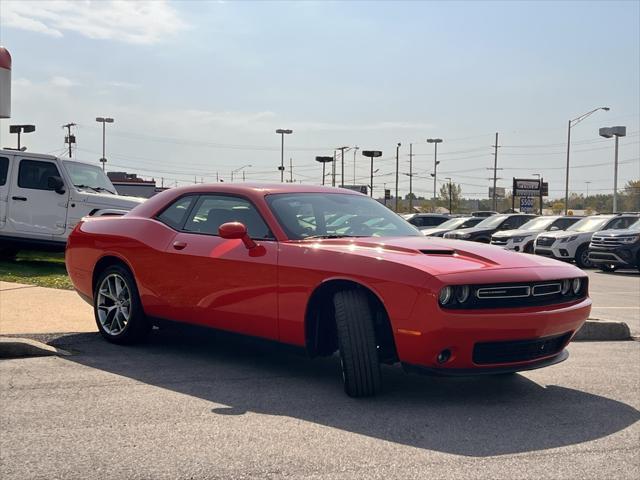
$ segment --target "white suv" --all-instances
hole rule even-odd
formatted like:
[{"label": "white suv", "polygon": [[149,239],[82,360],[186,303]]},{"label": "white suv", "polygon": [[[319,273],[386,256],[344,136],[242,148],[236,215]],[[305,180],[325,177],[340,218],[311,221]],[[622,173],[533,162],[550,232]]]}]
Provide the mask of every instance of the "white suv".
[{"label": "white suv", "polygon": [[597,215],[586,217],[571,226],[564,231],[542,233],[537,237],[535,245],[535,254],[547,256],[561,260],[574,260],[577,265],[582,268],[594,266],[588,256],[588,248],[593,234],[598,231],[613,229],[624,229],[639,219],[637,214],[619,214],[617,215]]},{"label": "white suv", "polygon": [[499,231],[493,234],[491,238],[491,244],[501,246],[506,249],[518,252],[533,253],[535,240],[538,234],[547,231],[563,231],[578,221],[583,217],[565,216],[545,216],[532,219],[523,225],[519,229],[503,231]]}]

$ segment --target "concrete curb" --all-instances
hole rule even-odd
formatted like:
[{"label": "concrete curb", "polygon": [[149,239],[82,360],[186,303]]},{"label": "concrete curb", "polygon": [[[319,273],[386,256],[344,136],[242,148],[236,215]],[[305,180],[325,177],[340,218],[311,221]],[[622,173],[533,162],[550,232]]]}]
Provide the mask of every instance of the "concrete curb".
[{"label": "concrete curb", "polygon": [[72,355],[69,352],[31,339],[14,337],[0,337],[0,358],[16,358],[23,357],[46,356],[52,356],[54,355],[65,356]]},{"label": "concrete curb", "polygon": [[572,340],[577,341],[611,341],[632,340],[632,338],[629,326],[623,322],[607,321],[595,319],[588,319]]}]

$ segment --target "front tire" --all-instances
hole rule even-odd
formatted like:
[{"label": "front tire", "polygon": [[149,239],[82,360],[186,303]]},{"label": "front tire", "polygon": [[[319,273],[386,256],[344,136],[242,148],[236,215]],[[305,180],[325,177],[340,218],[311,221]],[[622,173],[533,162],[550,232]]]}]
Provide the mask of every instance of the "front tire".
[{"label": "front tire", "polygon": [[372,315],[367,297],[364,292],[355,289],[336,292],[333,299],[343,381],[345,392],[352,397],[363,397],[372,396],[379,392],[381,387],[381,374]]},{"label": "front tire", "polygon": [[94,313],[97,326],[101,334],[107,341],[118,344],[130,344],[142,340],[148,333],[152,326],[144,314],[141,304],[136,284],[133,276],[128,269],[120,265],[112,265],[104,270],[98,277],[93,297]]},{"label": "front tire", "polygon": [[593,268],[593,263],[589,260],[588,255],[588,245],[585,244],[579,247],[576,252],[575,259],[576,265],[583,269],[586,268]]}]

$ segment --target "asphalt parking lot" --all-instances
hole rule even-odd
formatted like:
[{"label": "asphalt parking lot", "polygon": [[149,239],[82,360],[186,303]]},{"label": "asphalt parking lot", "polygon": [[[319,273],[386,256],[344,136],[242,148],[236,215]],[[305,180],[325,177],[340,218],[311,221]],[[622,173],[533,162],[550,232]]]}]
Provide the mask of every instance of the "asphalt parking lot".
[{"label": "asphalt parking lot", "polygon": [[271,478],[480,478],[495,479],[518,478],[637,478],[640,471],[638,444],[640,429],[639,363],[640,343],[631,341],[571,344],[571,357],[563,364],[519,375],[451,379],[406,375],[397,367],[384,368],[385,392],[375,399],[356,400],[346,397],[340,388],[337,359],[311,360],[240,339],[156,332],[148,345],[120,347],[105,343],[94,333],[42,338],[76,353],[72,356],[6,360],[0,362],[2,434],[0,438],[1,475],[3,479],[48,478],[82,479]]},{"label": "asphalt parking lot", "polygon": [[589,292],[593,302],[591,317],[601,319],[626,322],[635,336],[640,335],[640,272],[631,270],[618,271],[614,273],[607,273],[596,270],[586,270],[590,280]]}]

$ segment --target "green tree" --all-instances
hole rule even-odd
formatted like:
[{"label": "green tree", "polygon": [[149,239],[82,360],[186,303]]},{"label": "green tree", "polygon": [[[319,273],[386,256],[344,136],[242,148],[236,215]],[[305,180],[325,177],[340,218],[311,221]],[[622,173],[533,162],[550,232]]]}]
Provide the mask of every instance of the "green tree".
[{"label": "green tree", "polygon": [[[455,212],[459,211],[460,207],[462,191],[461,185],[453,183],[448,183],[441,185],[439,193],[439,204],[445,208],[449,209],[450,199],[451,195],[451,211]],[[451,191],[449,191],[450,185],[451,187]]]}]

